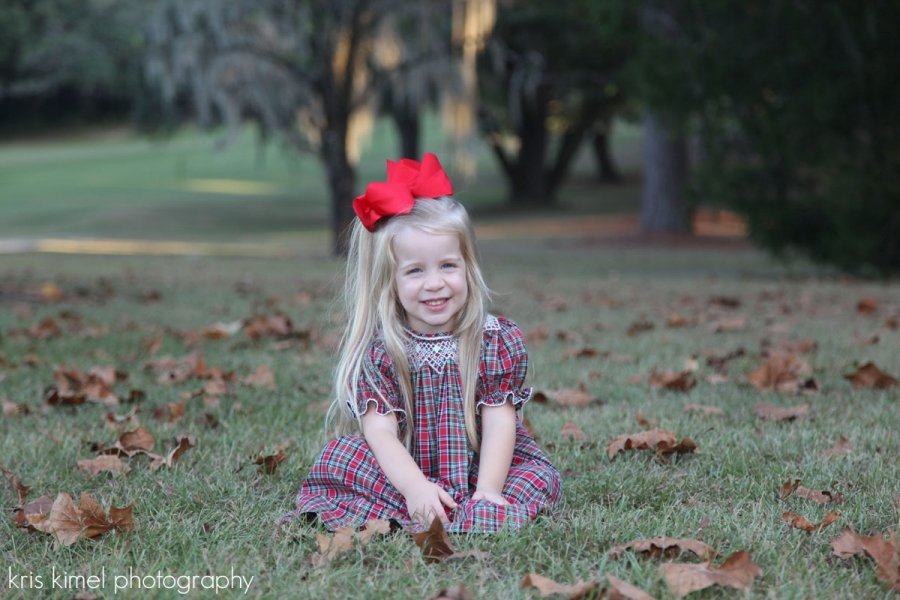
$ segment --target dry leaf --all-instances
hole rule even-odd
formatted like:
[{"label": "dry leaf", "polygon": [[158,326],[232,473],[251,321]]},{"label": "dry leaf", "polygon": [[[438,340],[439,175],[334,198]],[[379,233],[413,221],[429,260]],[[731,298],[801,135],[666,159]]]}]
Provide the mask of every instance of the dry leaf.
[{"label": "dry leaf", "polygon": [[152,450],[155,444],[155,438],[146,429],[141,426],[134,430],[125,432],[121,435],[119,440],[113,448],[115,450],[120,451],[130,457],[137,453],[148,452]]},{"label": "dry leaf", "polygon": [[852,527],[848,525],[839,536],[830,542],[834,554],[843,559],[847,559],[856,554],[863,554],[867,555],[875,560],[877,567],[876,575],[882,581],[886,582],[891,590],[900,590],[900,546],[896,532],[892,533],[889,540],[879,536],[862,536],[853,531]]},{"label": "dry leaf", "polygon": [[533,401],[541,403],[546,402],[548,399],[561,406],[567,406],[581,408],[589,405],[593,399],[589,393],[582,389],[568,388],[567,389],[549,390],[535,392],[532,398]]},{"label": "dry leaf", "polygon": [[593,348],[583,347],[584,348],[569,349],[562,352],[561,357],[564,360],[568,358],[587,358],[599,356],[599,351]]},{"label": "dry leaf", "polygon": [[183,417],[186,407],[186,403],[184,402],[176,403],[170,402],[154,410],[153,417],[157,420],[172,423],[179,421]]},{"label": "dry leaf", "polygon": [[609,593],[607,600],[654,600],[654,598],[639,588],[611,575],[607,574],[607,578],[610,584],[608,589]]},{"label": "dry leaf", "polygon": [[691,371],[687,370],[679,372],[669,372],[671,371],[657,372],[655,366],[648,379],[650,387],[656,389],[663,387],[670,390],[686,392],[696,386],[697,382],[695,378],[691,375]]},{"label": "dry leaf", "polygon": [[278,465],[286,459],[286,455],[281,450],[277,450],[275,454],[264,456],[261,451],[252,463],[259,466],[258,472],[261,474],[265,474],[270,475],[275,474]]},{"label": "dry leaf", "polygon": [[851,347],[856,347],[872,345],[878,344],[880,340],[880,336],[876,334],[874,335],[856,338],[851,342]]},{"label": "dry leaf", "polygon": [[254,372],[246,377],[243,381],[244,384],[255,387],[267,387],[273,389],[277,387],[273,372],[266,365],[260,365]]},{"label": "dry leaf", "polygon": [[421,550],[425,562],[439,562],[447,559],[454,555],[456,551],[450,539],[443,526],[442,522],[438,518],[434,518],[428,530],[418,533],[413,534],[416,543]]},{"label": "dry leaf", "polygon": [[82,460],[77,463],[79,469],[91,476],[95,476],[101,472],[108,471],[116,475],[126,475],[132,468],[121,461],[117,455],[100,455],[93,459],[89,460]]},{"label": "dry leaf", "polygon": [[852,445],[845,436],[841,435],[838,441],[831,448],[820,453],[820,457],[839,457],[847,454],[854,449]]},{"label": "dry leaf", "polygon": [[883,372],[872,362],[868,362],[851,375],[845,375],[844,378],[850,381],[855,388],[864,387],[874,389],[889,389],[898,385],[897,379]]},{"label": "dry leaf", "polygon": [[20,509],[16,510],[14,514],[14,521],[17,527],[34,530],[27,519],[27,515],[49,515],[53,505],[53,501],[46,496],[42,496],[36,500],[25,505]]},{"label": "dry leaf", "polygon": [[30,486],[26,486],[19,482],[16,474],[6,469],[2,462],[0,462],[0,471],[15,494],[19,503],[21,504],[25,502]]},{"label": "dry leaf", "polygon": [[870,296],[865,296],[858,301],[857,306],[857,312],[862,315],[867,316],[873,314],[878,308],[880,304],[879,300]]},{"label": "dry leaf", "polygon": [[800,341],[791,343],[786,341],[781,343],[781,348],[789,354],[807,354],[815,352],[818,347],[817,341],[813,339],[806,339]]},{"label": "dry leaf", "polygon": [[661,558],[672,559],[685,552],[690,552],[705,560],[712,560],[718,553],[710,546],[700,541],[687,538],[671,538],[662,536],[649,539],[636,540],[623,545],[614,546],[610,552],[610,557],[617,560],[625,550],[633,550],[641,553],[645,556],[655,559]]},{"label": "dry leaf", "polygon": [[387,520],[371,519],[366,524],[363,529],[357,532],[352,528],[343,528],[336,530],[332,536],[316,533],[320,554],[313,562],[317,564],[326,564],[332,560],[338,555],[349,550],[353,547],[353,540],[357,539],[360,545],[366,545],[375,534],[388,534],[390,530],[390,524]]},{"label": "dry leaf", "polygon": [[475,600],[475,597],[465,588],[463,584],[458,584],[450,588],[440,591],[437,596],[432,597],[430,600]]},{"label": "dry leaf", "polygon": [[607,445],[607,455],[610,460],[614,460],[618,453],[630,450],[650,449],[656,445],[658,455],[663,454],[693,452],[697,446],[687,437],[679,444],[674,433],[670,431],[654,428],[654,429],[635,434],[626,434],[615,439]]},{"label": "dry leaf", "polygon": [[545,597],[555,594],[560,594],[570,600],[586,598],[601,585],[597,582],[586,582],[579,580],[575,584],[569,585],[560,584],[549,578],[538,575],[534,573],[529,573],[522,582],[521,586],[522,590],[532,586],[540,592],[541,597]]},{"label": "dry leaf", "polygon": [[37,530],[54,535],[61,546],[71,545],[81,537],[95,537],[112,529],[123,531],[134,531],[134,526],[131,515],[132,506],[121,508],[111,507],[108,517],[98,503],[88,493],[82,493],[80,507],[75,505],[68,493],[60,493],[53,503],[49,515],[39,514],[26,514],[26,521]]},{"label": "dry leaf", "polygon": [[157,456],[152,457],[151,465],[151,470],[155,470],[163,466],[170,468],[176,464],[181,456],[188,450],[195,447],[195,440],[193,436],[179,436],[176,440],[177,444],[165,457]]},{"label": "dry leaf", "polygon": [[788,354],[780,352],[774,352],[769,354],[766,362],[758,369],[746,375],[751,384],[761,391],[775,391],[787,393],[797,393],[803,384],[799,376],[809,374],[811,370],[808,363],[792,354]]},{"label": "dry leaf", "polygon": [[627,331],[627,335],[631,336],[635,336],[642,333],[653,330],[655,326],[653,323],[645,320],[640,321],[636,321],[630,325]]},{"label": "dry leaf", "polygon": [[567,421],[562,428],[561,433],[562,437],[568,437],[572,438],[576,440],[584,440],[585,434],[578,426],[578,425],[571,421]]},{"label": "dry leaf", "polygon": [[812,533],[833,523],[837,518],[842,515],[838,512],[827,512],[825,517],[819,524],[814,524],[802,516],[788,512],[784,512],[782,517],[790,526],[807,532]]},{"label": "dry leaf", "polygon": [[791,421],[795,419],[806,417],[808,413],[809,404],[804,404],[798,407],[790,408],[781,408],[772,406],[766,403],[759,403],[754,408],[754,413],[758,415],[765,420],[787,421]]},{"label": "dry leaf", "polygon": [[724,318],[714,322],[710,325],[709,330],[714,333],[718,333],[730,331],[738,331],[746,328],[746,319],[742,317],[736,317],[732,318]]},{"label": "dry leaf", "polygon": [[641,408],[639,410],[636,417],[636,421],[639,426],[646,428],[650,428],[651,424],[647,420],[644,415]]},{"label": "dry leaf", "polygon": [[760,577],[763,573],[759,566],[753,563],[748,552],[744,551],[739,551],[728,557],[720,567],[712,567],[711,563],[701,564],[688,564],[664,563],[660,567],[670,588],[675,595],[680,598],[692,592],[715,585],[726,586],[741,590],[749,590],[755,577]]},{"label": "dry leaf", "polygon": [[686,412],[702,412],[705,416],[718,415],[724,415],[723,409],[713,406],[707,406],[690,403],[685,405],[683,410]]}]

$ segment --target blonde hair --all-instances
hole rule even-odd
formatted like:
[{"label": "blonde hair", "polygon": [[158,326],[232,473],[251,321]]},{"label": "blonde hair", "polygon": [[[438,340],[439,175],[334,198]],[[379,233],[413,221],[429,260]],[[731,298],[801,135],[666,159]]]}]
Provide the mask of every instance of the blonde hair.
[{"label": "blonde hair", "polygon": [[[476,394],[484,327],[490,295],[479,266],[474,232],[465,208],[450,196],[435,199],[417,198],[410,214],[393,216],[378,222],[373,233],[366,230],[358,219],[352,224],[343,299],[347,322],[341,342],[334,382],[335,397],[327,416],[326,427],[338,436],[362,431],[362,416],[356,414],[358,383],[362,377],[381,395],[380,388],[365,365],[371,345],[376,338],[381,338],[399,381],[402,404],[406,414],[406,428],[402,442],[411,452],[415,427],[415,402],[406,350],[409,336],[404,329],[405,312],[398,298],[395,280],[396,262],[392,245],[393,239],[406,228],[415,228],[430,234],[457,235],[464,265],[468,292],[466,302],[458,314],[454,332],[459,341],[459,364],[467,436],[475,451],[480,450],[475,416]],[[348,402],[354,410],[352,415],[347,409]]]}]

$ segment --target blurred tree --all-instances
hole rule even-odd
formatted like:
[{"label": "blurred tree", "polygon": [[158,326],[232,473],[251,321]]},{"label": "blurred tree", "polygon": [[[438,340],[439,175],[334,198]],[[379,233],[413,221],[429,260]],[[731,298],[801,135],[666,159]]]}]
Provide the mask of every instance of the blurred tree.
[{"label": "blurred tree", "polygon": [[137,0],[0,0],[0,105],[5,119],[21,119],[26,116],[52,118],[58,115],[40,114],[42,106],[47,105],[47,111],[68,115],[77,114],[88,120],[100,117],[100,108],[113,106],[126,113],[141,84],[139,71],[143,41],[141,27],[145,16],[146,4]]},{"label": "blurred tree", "polygon": [[748,216],[751,237],[777,253],[796,248],[819,260],[858,272],[900,273],[900,110],[900,85],[896,82],[900,50],[896,28],[900,18],[900,3],[845,0],[779,0],[774,2],[650,0],[651,6],[664,9],[676,34],[642,43],[639,60],[644,73],[642,95],[650,105],[699,134],[703,159],[696,172],[695,197],[731,206]]},{"label": "blurred tree", "polygon": [[437,0],[412,3],[395,0],[297,0],[157,0],[157,10],[149,30],[150,49],[146,64],[147,73],[161,86],[165,100],[190,97],[201,125],[209,125],[219,120],[227,124],[233,137],[247,118],[255,120],[267,135],[276,135],[296,149],[317,152],[325,168],[331,195],[331,221],[336,250],[342,249],[343,235],[354,216],[351,203],[356,193],[356,168],[362,140],[370,131],[384,91],[390,89],[392,105],[405,127],[412,130],[406,143],[417,137],[417,112],[429,83],[440,74],[446,87],[453,83],[452,70],[446,66],[450,52],[449,33],[445,34],[452,5]]},{"label": "blurred tree", "polygon": [[611,116],[625,98],[621,74],[630,54],[629,39],[636,30],[635,14],[622,6],[585,0],[573,0],[563,3],[549,3],[538,0],[509,0],[500,5],[487,53],[482,57],[479,76],[483,100],[478,121],[508,180],[510,201],[517,205],[550,205],[585,135],[600,126],[609,127]]}]

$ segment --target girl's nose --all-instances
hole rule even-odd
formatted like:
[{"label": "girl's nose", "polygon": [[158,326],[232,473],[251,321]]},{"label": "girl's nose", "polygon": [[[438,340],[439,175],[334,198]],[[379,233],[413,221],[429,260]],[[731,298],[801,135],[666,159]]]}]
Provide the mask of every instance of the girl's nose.
[{"label": "girl's nose", "polygon": [[432,272],[427,275],[424,285],[426,289],[431,290],[435,290],[440,289],[443,285],[443,281],[439,273]]}]

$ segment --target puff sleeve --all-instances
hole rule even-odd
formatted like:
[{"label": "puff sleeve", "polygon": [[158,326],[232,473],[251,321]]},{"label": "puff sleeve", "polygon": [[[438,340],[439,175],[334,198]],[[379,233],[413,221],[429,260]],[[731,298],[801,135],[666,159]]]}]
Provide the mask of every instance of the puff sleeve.
[{"label": "puff sleeve", "polygon": [[501,317],[486,325],[480,372],[476,408],[480,412],[481,405],[494,406],[501,405],[509,399],[517,410],[531,397],[532,389],[523,387],[528,368],[528,358],[522,333],[513,321]]},{"label": "puff sleeve", "polygon": [[362,416],[374,403],[376,412],[381,415],[385,415],[391,412],[396,412],[401,431],[405,425],[406,417],[402,399],[402,394],[390,356],[381,342],[377,340],[372,343],[366,356],[363,361],[363,370],[357,381],[357,396],[347,402],[348,408],[354,416]]}]

